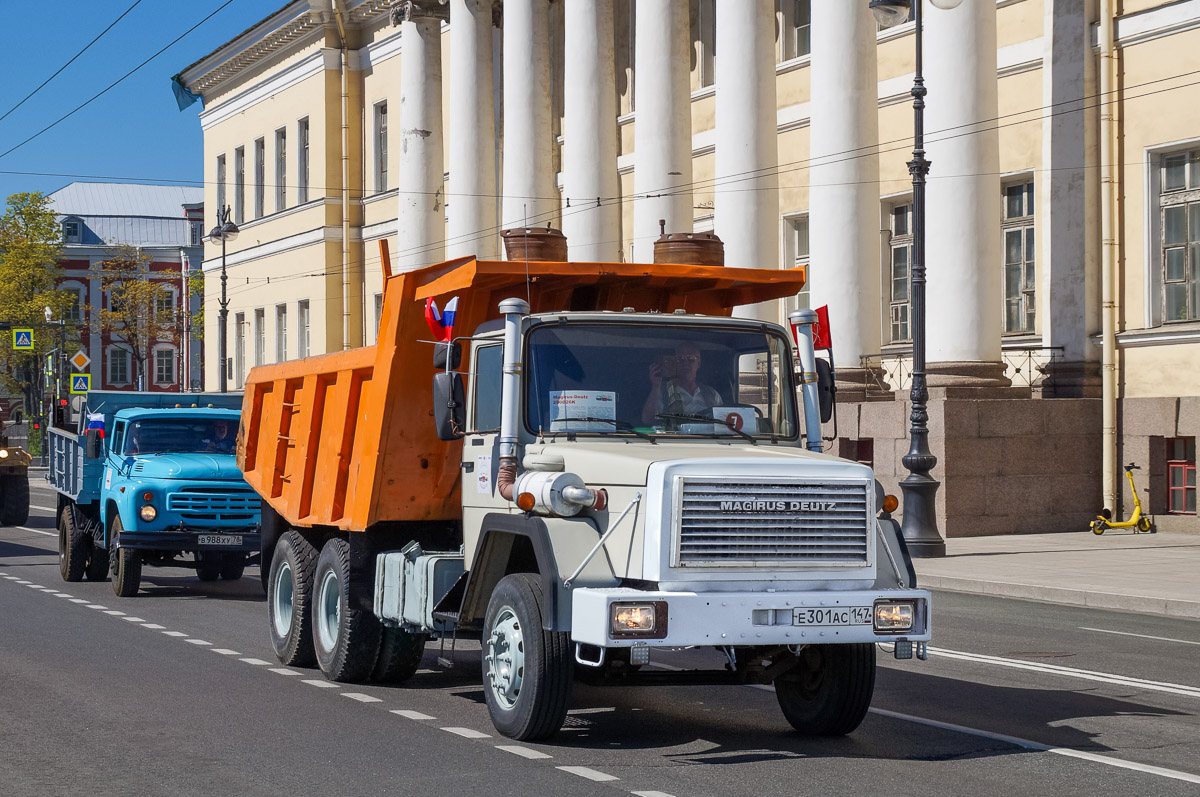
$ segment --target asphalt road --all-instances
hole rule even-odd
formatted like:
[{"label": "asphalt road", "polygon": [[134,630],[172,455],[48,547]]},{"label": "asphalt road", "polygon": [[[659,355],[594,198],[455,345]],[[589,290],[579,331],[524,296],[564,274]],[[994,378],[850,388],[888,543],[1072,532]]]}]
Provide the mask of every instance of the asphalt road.
[{"label": "asphalt road", "polygon": [[[316,671],[278,666],[266,635],[266,610],[255,568],[238,582],[200,583],[189,570],[147,569],[137,598],[117,599],[108,583],[62,583],[57,568],[53,492],[35,480],[32,517],[24,528],[0,528],[0,795],[281,794],[617,795],[738,796],[811,794],[896,795],[1168,795],[1199,794],[1200,622],[944,593],[935,594],[934,641],[929,662],[897,662],[882,651],[873,709],[857,732],[841,739],[806,739],[791,732],[768,687],[663,687],[618,690],[577,686],[567,727],[548,743],[515,743],[495,733],[482,701],[478,645],[459,643],[452,670],[437,667],[438,645],[431,643],[418,676],[402,687],[330,684]],[[653,666],[679,666],[696,653],[656,655]]]}]

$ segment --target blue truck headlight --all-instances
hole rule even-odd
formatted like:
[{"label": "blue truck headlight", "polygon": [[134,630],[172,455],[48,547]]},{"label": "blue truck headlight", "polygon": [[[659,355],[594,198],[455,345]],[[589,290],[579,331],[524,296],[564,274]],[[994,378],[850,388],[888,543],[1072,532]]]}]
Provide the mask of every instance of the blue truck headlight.
[{"label": "blue truck headlight", "polygon": [[146,504],[141,507],[139,514],[142,520],[148,522],[153,521],[157,516],[157,511],[155,507],[149,504]]},{"label": "blue truck headlight", "polygon": [[663,601],[647,601],[645,602],[620,602],[611,605],[611,624],[610,631],[613,638],[622,638],[637,637],[655,639],[665,638],[667,634],[667,604]]},{"label": "blue truck headlight", "polygon": [[916,614],[915,604],[911,601],[878,601],[874,604],[873,619],[873,629],[879,633],[905,633],[913,630]]}]

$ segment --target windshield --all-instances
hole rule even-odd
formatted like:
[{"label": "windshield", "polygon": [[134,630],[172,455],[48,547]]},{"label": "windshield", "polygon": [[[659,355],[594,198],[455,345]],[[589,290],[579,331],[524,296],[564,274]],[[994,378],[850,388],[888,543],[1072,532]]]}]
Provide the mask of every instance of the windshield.
[{"label": "windshield", "polygon": [[128,425],[121,453],[125,455],[141,455],[165,453],[204,453],[233,454],[237,430],[236,421],[232,419],[214,418],[195,419],[183,418],[156,418],[131,421]]},{"label": "windshield", "polygon": [[797,428],[790,345],[783,337],[758,329],[659,323],[599,323],[545,324],[532,330],[529,336],[526,407],[528,428],[545,434],[566,433],[717,436],[748,439],[797,437]]}]

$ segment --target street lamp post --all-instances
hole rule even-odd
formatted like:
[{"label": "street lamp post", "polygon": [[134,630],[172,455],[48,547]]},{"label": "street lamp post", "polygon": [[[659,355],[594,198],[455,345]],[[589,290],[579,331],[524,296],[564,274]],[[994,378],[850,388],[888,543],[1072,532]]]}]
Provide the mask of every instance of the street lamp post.
[{"label": "street lamp post", "polygon": [[[910,448],[901,461],[910,473],[900,484],[904,496],[902,530],[911,556],[928,558],[945,556],[946,545],[937,528],[936,495],[939,484],[929,473],[938,460],[929,447],[926,366],[926,351],[925,185],[931,162],[925,157],[923,119],[926,91],[922,71],[922,27],[921,0],[871,0],[869,6],[881,27],[891,27],[907,21],[911,9],[914,25],[916,55],[914,84],[910,92],[914,99],[914,158],[907,163],[912,178],[913,216],[913,247],[910,290],[913,357],[911,389]],[[958,5],[962,0],[931,0],[936,7],[948,10]]]},{"label": "street lamp post", "polygon": [[219,392],[227,392],[227,320],[228,310],[226,256],[226,242],[236,239],[240,229],[230,220],[230,207],[227,205],[218,209],[217,225],[209,233],[209,241],[215,244],[219,242],[221,246],[221,290],[218,337],[219,343]]}]

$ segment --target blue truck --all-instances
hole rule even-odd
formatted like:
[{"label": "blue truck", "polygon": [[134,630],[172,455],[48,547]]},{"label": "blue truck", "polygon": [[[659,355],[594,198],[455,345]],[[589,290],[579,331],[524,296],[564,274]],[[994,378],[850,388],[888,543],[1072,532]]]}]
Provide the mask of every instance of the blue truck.
[{"label": "blue truck", "polygon": [[52,426],[48,479],[59,494],[57,507],[60,572],[65,581],[112,579],[115,594],[124,598],[138,594],[143,566],[193,567],[201,581],[240,579],[248,564],[256,564],[260,555],[260,499],[244,480],[235,460],[235,446],[240,414],[241,394],[176,394],[140,392],[92,391],[75,418]]}]

